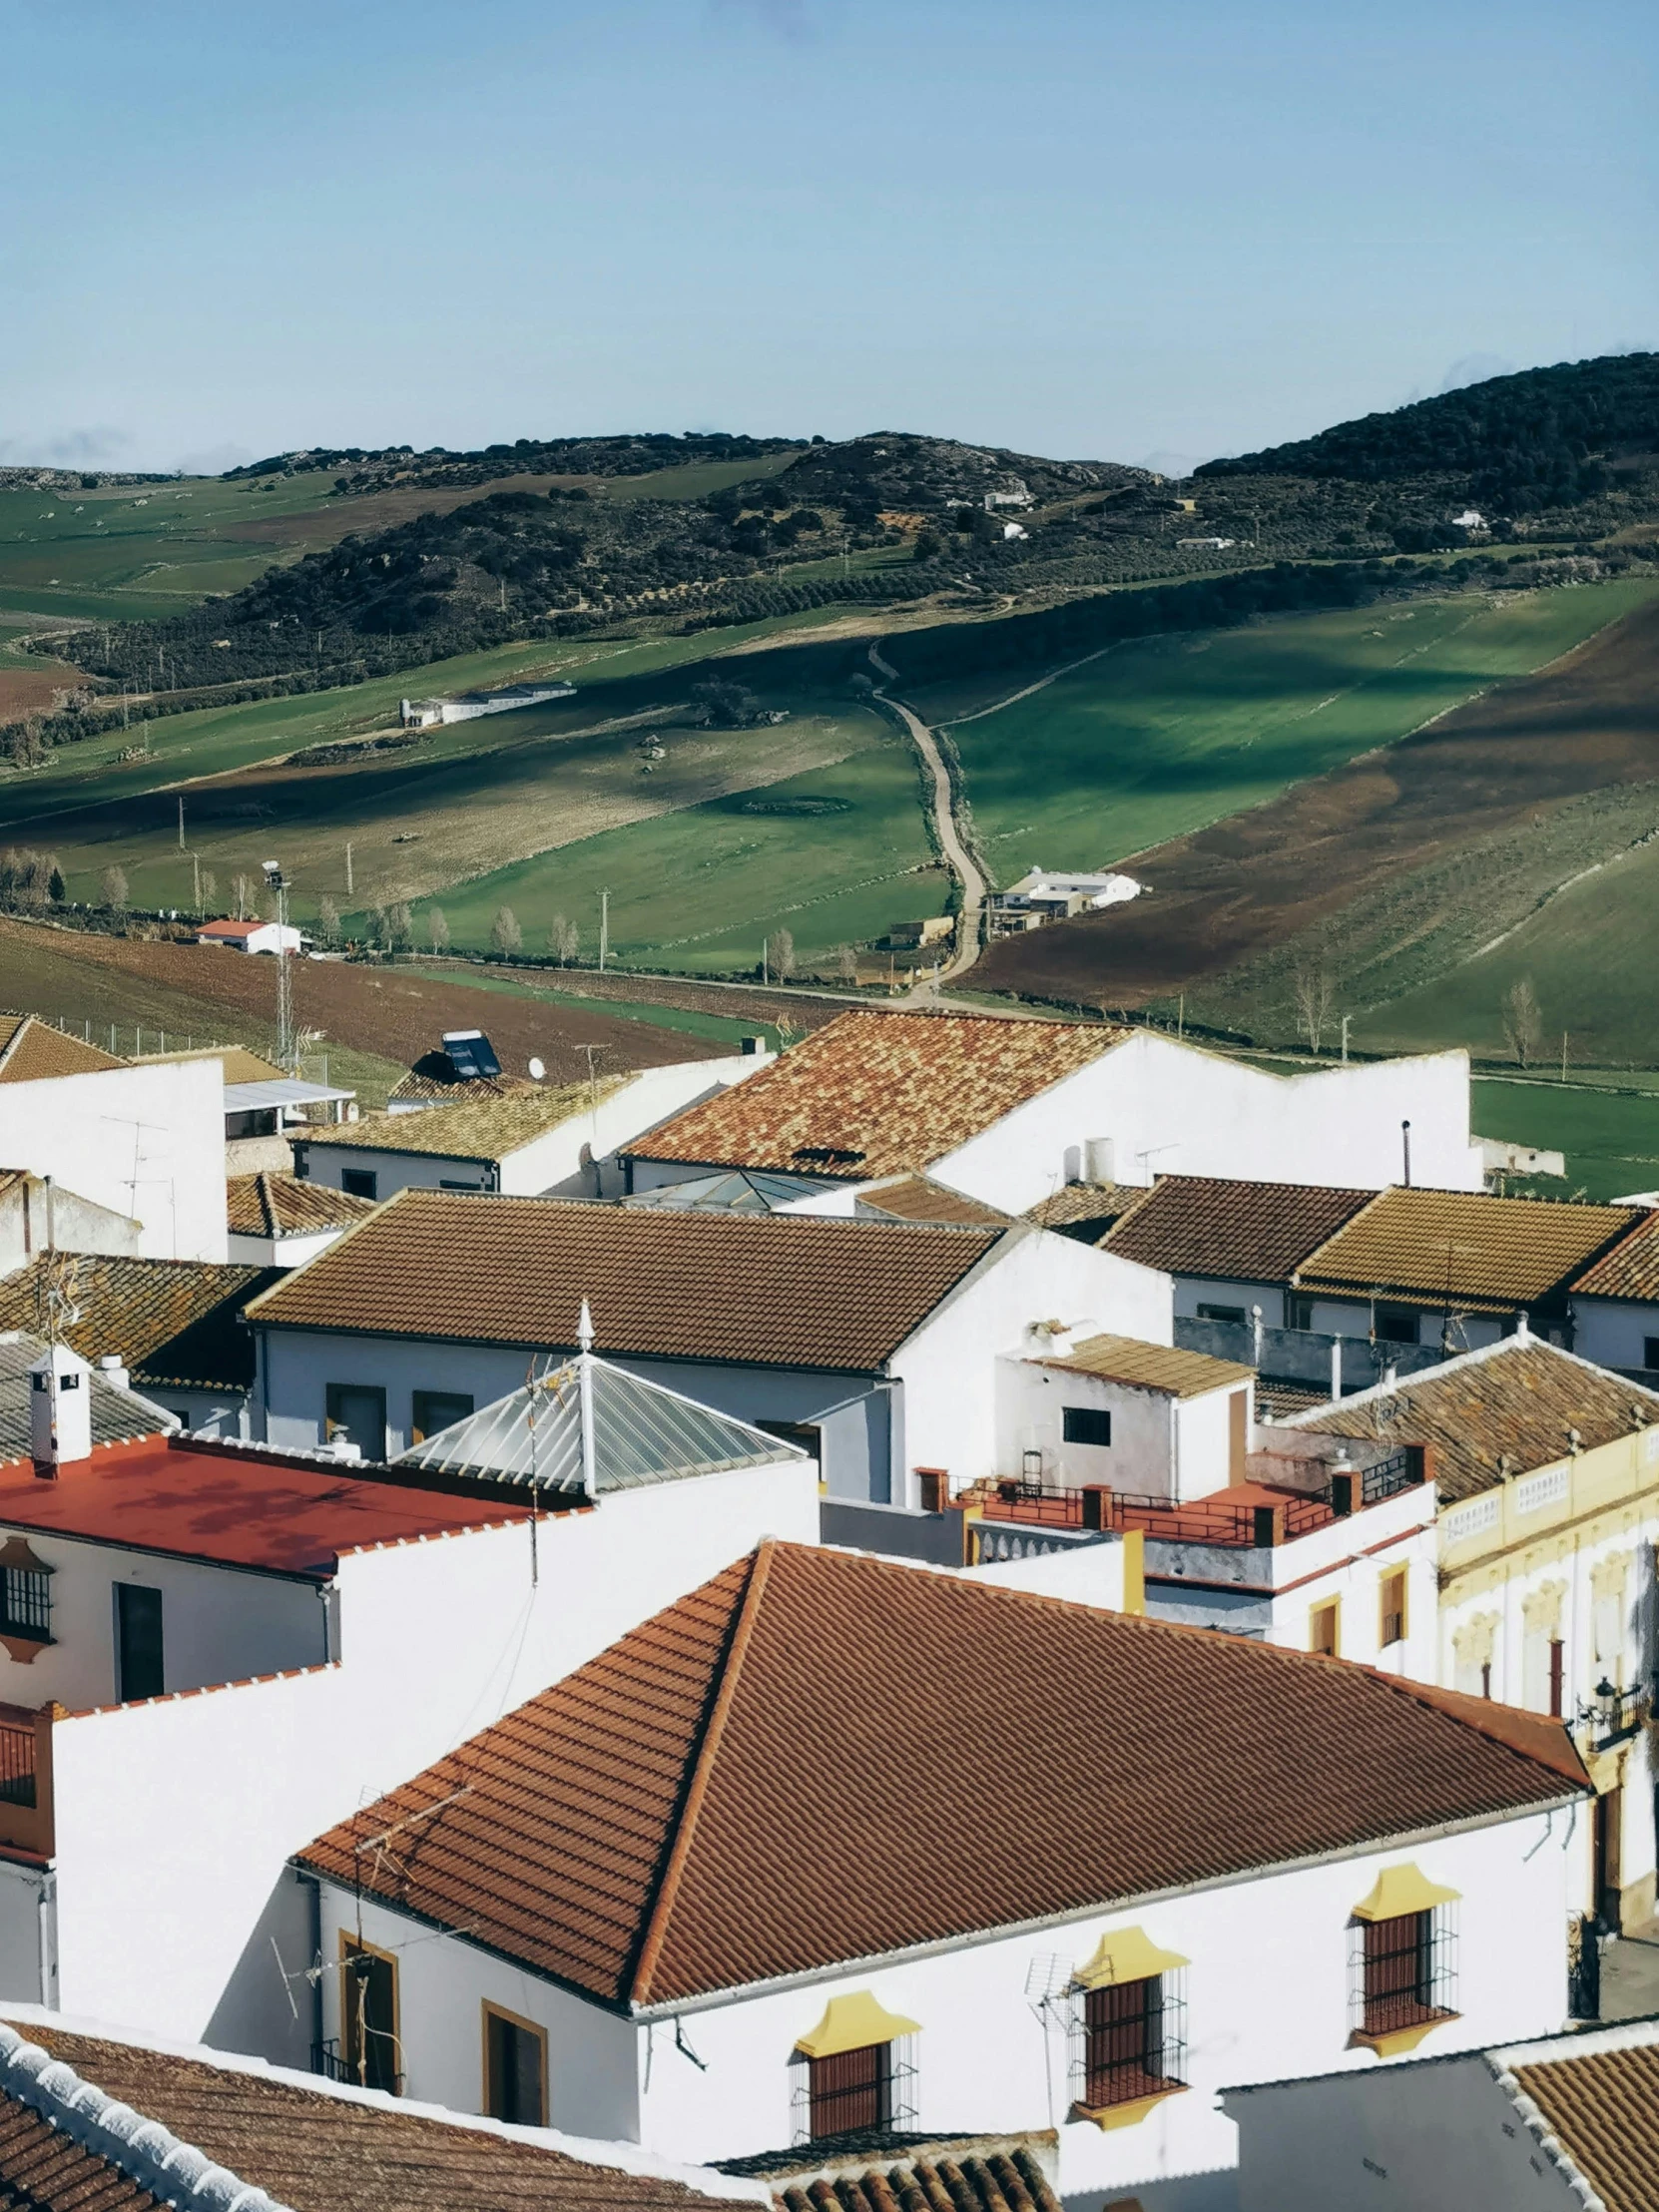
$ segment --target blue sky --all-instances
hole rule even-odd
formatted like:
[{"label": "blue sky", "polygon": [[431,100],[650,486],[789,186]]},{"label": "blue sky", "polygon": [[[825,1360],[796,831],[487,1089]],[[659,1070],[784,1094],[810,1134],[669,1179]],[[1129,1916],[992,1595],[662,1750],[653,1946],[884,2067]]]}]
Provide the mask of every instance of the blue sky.
[{"label": "blue sky", "polygon": [[0,0],[0,458],[207,466],[304,444],[449,443],[630,428],[841,435],[878,427],[927,430],[1052,454],[1198,458],[1294,436],[1480,372],[1659,342],[1659,14],[1650,1],[1423,0]]}]

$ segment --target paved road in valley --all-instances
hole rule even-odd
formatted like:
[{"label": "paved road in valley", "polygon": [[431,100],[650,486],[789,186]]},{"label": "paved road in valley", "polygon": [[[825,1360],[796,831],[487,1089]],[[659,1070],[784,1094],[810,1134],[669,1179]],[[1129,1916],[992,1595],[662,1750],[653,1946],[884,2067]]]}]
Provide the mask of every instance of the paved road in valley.
[{"label": "paved road in valley", "polygon": [[[932,783],[932,812],[940,852],[960,885],[961,901],[952,956],[925,988],[929,993],[972,967],[978,958],[980,919],[986,888],[985,880],[960,839],[953,815],[950,779],[933,731],[904,703],[888,695],[883,685],[875,693],[899,716],[929,772]],[[897,681],[898,671],[880,654],[878,639],[868,649],[869,664],[888,682]]]}]

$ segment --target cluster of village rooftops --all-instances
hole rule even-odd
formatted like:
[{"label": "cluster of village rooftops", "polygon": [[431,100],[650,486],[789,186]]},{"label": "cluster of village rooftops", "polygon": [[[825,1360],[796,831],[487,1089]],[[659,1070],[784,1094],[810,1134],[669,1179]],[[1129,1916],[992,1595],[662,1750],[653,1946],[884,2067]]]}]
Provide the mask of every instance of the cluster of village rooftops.
[{"label": "cluster of village rooftops", "polygon": [[1657,1912],[1652,1703],[1659,1531],[1659,1204],[1552,1202],[1488,1187],[1529,1162],[1470,1133],[1467,1060],[1456,1052],[1281,1075],[1141,1029],[855,1009],[804,1037],[563,1085],[459,1032],[417,1061],[381,1111],[236,1049],[123,1060],[27,1016],[0,1016],[0,2193],[19,2205],[445,2208],[760,2205],[975,2211],[1659,2203],[1659,2022],[1611,2018],[1603,1975]]}]

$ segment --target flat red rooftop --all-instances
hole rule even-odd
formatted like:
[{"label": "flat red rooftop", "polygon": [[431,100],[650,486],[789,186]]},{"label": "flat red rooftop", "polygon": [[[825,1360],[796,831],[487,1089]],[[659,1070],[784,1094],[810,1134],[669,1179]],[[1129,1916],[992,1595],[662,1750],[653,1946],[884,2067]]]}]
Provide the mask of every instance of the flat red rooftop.
[{"label": "flat red rooftop", "polygon": [[37,1477],[29,1460],[0,1465],[0,1525],[121,1545],[224,1565],[325,1579],[334,1572],[341,1554],[365,1547],[523,1520],[529,1508],[476,1501],[344,1474],[330,1466],[179,1444],[163,1434],[130,1442],[95,1446],[90,1460],[69,1464],[54,1482]]}]

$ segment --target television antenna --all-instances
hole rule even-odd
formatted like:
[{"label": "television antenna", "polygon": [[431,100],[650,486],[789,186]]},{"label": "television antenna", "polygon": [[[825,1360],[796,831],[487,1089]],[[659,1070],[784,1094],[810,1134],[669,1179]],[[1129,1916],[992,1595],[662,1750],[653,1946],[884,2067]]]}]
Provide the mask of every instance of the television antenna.
[{"label": "television antenna", "polygon": [[296,1050],[292,1011],[291,975],[286,937],[288,932],[287,878],[278,861],[267,860],[261,865],[268,886],[276,893],[277,959],[277,1060],[283,1071],[291,1076],[296,1074]]}]

